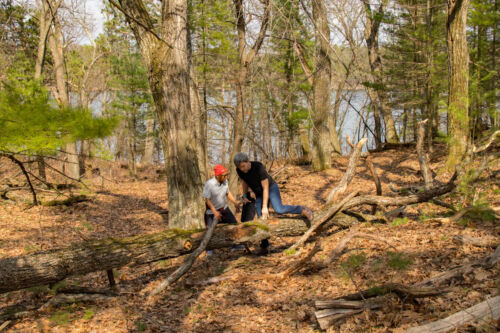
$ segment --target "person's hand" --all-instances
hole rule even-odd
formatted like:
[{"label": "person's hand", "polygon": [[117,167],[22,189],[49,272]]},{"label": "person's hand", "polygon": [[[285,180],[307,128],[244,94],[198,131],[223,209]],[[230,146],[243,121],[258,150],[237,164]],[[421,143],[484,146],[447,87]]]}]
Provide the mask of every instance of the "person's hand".
[{"label": "person's hand", "polygon": [[214,213],[214,217],[216,218],[218,222],[221,222],[222,217],[219,211],[215,211]]},{"label": "person's hand", "polygon": [[267,207],[263,207],[262,210],[262,214],[261,218],[264,220],[268,220],[267,219],[269,216],[268,208]]},{"label": "person's hand", "polygon": [[246,196],[242,196],[240,202],[241,200],[242,204],[247,204],[251,202]]},{"label": "person's hand", "polygon": [[240,213],[241,211],[241,206],[240,204],[236,202],[235,205],[235,207],[236,213]]}]

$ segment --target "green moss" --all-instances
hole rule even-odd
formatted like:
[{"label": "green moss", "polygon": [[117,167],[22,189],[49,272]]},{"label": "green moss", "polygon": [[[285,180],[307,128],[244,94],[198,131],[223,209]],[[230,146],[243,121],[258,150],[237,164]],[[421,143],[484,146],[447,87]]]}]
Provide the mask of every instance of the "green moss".
[{"label": "green moss", "polygon": [[249,226],[254,226],[258,228],[256,229],[260,229],[265,231],[269,231],[271,229],[268,226],[257,222],[245,222],[244,225]]},{"label": "green moss", "polygon": [[67,282],[63,280],[56,283],[49,291],[52,295],[58,294],[57,293],[60,288],[66,287],[65,286],[67,285]]},{"label": "green moss", "polygon": [[395,218],[391,223],[392,226],[395,227],[403,225],[408,223],[408,218],[406,217],[402,218]]},{"label": "green moss", "polygon": [[84,320],[90,320],[95,315],[95,311],[92,309],[87,309],[85,312],[84,316],[83,317]]},{"label": "green moss", "polygon": [[51,321],[57,325],[59,325],[63,326],[69,324],[71,321],[71,313],[65,310],[62,310],[57,312],[50,317],[50,321]]},{"label": "green moss", "polygon": [[380,287],[381,286],[377,286],[370,288],[367,292],[367,296],[369,297],[373,297],[375,296],[384,294],[386,291],[385,289]]},{"label": "green moss", "polygon": [[40,286],[36,286],[28,288],[28,291],[36,295],[49,294],[51,291],[48,285],[44,285]]},{"label": "green moss", "polygon": [[283,252],[287,255],[295,255],[297,251],[294,249],[288,249]]}]

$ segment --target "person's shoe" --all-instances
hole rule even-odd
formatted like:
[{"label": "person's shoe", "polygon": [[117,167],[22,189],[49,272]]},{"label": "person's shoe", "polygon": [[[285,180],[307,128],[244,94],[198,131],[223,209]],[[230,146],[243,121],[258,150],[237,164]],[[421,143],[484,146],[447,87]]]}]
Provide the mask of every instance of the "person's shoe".
[{"label": "person's shoe", "polygon": [[314,216],[313,211],[309,208],[305,206],[303,206],[302,209],[302,214],[310,223],[313,220]]}]

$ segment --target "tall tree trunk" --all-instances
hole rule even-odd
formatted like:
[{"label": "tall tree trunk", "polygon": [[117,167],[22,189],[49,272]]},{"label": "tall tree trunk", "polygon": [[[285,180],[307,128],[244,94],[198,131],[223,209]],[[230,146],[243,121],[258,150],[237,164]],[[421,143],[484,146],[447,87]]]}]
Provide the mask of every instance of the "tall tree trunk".
[{"label": "tall tree trunk", "polygon": [[[191,110],[194,116],[191,119],[192,123],[191,127],[194,129],[196,141],[195,147],[196,146],[198,157],[198,161],[202,182],[204,182],[209,179],[208,168],[207,133],[207,118],[206,83],[206,79],[205,68],[203,74],[204,86],[203,95],[204,93],[203,108],[200,102],[199,86],[195,71],[192,65],[192,39],[191,32],[192,14],[188,11],[187,38],[188,60],[188,64],[190,71],[189,91],[190,91]],[[205,37],[203,37],[203,60],[206,68],[205,41]],[[191,8],[190,4],[187,8]]]},{"label": "tall tree trunk", "polygon": [[432,4],[433,6],[432,0],[426,0],[426,13],[425,17],[426,21],[425,52],[426,59],[427,65],[426,74],[425,93],[427,117],[429,120],[426,125],[427,129],[426,131],[427,135],[426,139],[429,153],[430,152],[431,154],[433,150],[432,145],[432,141],[434,136],[437,132],[437,125],[435,122],[435,117],[434,112],[436,111],[434,107],[433,89],[432,78],[432,70],[434,59],[433,60],[432,43]]},{"label": "tall tree trunk", "polygon": [[187,5],[186,0],[162,1],[161,22],[161,39],[156,35],[153,22],[143,2],[136,0],[120,0],[121,7],[125,10],[128,22],[132,29],[139,46],[148,70],[148,77],[157,112],[166,166],[169,208],[169,228],[192,229],[204,228],[203,218],[204,206],[201,194],[202,184],[196,147],[196,138],[190,126],[193,115],[191,108],[187,39]]},{"label": "tall tree trunk", "polygon": [[127,160],[128,164],[129,176],[135,178],[137,177],[136,160],[136,146],[135,142],[136,132],[136,110],[132,110],[128,115],[127,137]]},{"label": "tall tree trunk", "polygon": [[312,166],[314,170],[323,170],[331,167],[332,144],[330,131],[331,119],[330,109],[331,105],[331,61],[328,54],[330,45],[330,30],[328,25],[326,9],[324,0],[312,0],[313,17],[315,28],[315,73],[313,81],[313,151]]},{"label": "tall tree trunk", "polygon": [[[53,33],[49,34],[49,44],[54,62],[54,67],[56,80],[57,96],[59,104],[63,107],[68,107],[70,103],[66,77],[66,69],[64,57],[63,40],[63,35],[57,17],[53,17]],[[79,179],[80,177],[79,157],[76,143],[68,143],[65,148],[65,164],[64,169],[66,174],[73,179]]]},{"label": "tall tree trunk", "polygon": [[153,112],[149,112],[146,121],[146,137],[145,141],[144,154],[142,155],[141,162],[143,164],[149,165],[153,164],[153,158],[155,138],[155,120]]},{"label": "tall tree trunk", "polygon": [[294,141],[295,136],[296,132],[296,126],[295,122],[293,118],[296,98],[292,85],[293,65],[293,42],[289,36],[291,32],[287,29],[286,33],[288,38],[287,44],[286,55],[287,57],[285,62],[284,60],[284,67],[286,82],[286,89],[285,93],[286,95],[284,107],[282,114],[287,116],[288,122],[287,120],[288,127],[287,125],[286,146],[286,151],[288,154],[288,158],[292,159],[296,159],[296,153]]},{"label": "tall tree trunk", "polygon": [[[39,25],[39,35],[40,33],[37,49],[37,56],[35,62],[35,69],[34,78],[36,81],[40,80],[44,65],[45,61],[47,45],[47,41],[50,30],[52,23],[53,17],[51,12],[46,1],[42,1],[40,4]],[[45,163],[42,152],[37,158],[38,174],[41,179],[46,181],[46,176]],[[56,8],[53,8],[54,11],[57,10],[58,4],[56,4]]]},{"label": "tall tree trunk", "polygon": [[383,117],[385,125],[385,132],[386,142],[395,143],[399,142],[394,120],[392,113],[387,101],[387,96],[384,90],[384,84],[381,59],[379,51],[378,38],[378,33],[384,10],[388,0],[382,0],[377,11],[378,12],[373,12],[370,2],[367,0],[362,0],[364,4],[366,15],[365,40],[367,45],[368,57],[372,79],[372,86],[367,88],[369,90],[373,90],[371,94],[376,99],[371,101],[374,104],[378,104],[378,107]]},{"label": "tall tree trunk", "polygon": [[466,35],[466,27],[467,11],[471,0],[448,0],[447,31],[449,77],[448,112],[450,141],[448,145],[449,149],[446,164],[449,169],[454,168],[462,158],[466,152],[469,131],[468,98],[468,89],[469,59]]}]

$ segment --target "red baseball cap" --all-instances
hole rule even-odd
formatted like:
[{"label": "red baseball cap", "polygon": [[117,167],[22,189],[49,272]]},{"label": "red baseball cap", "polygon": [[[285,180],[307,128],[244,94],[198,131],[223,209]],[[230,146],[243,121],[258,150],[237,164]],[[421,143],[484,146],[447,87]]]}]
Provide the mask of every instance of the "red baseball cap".
[{"label": "red baseball cap", "polygon": [[228,172],[228,171],[223,165],[219,164],[215,166],[214,169],[215,176],[218,176]]}]

